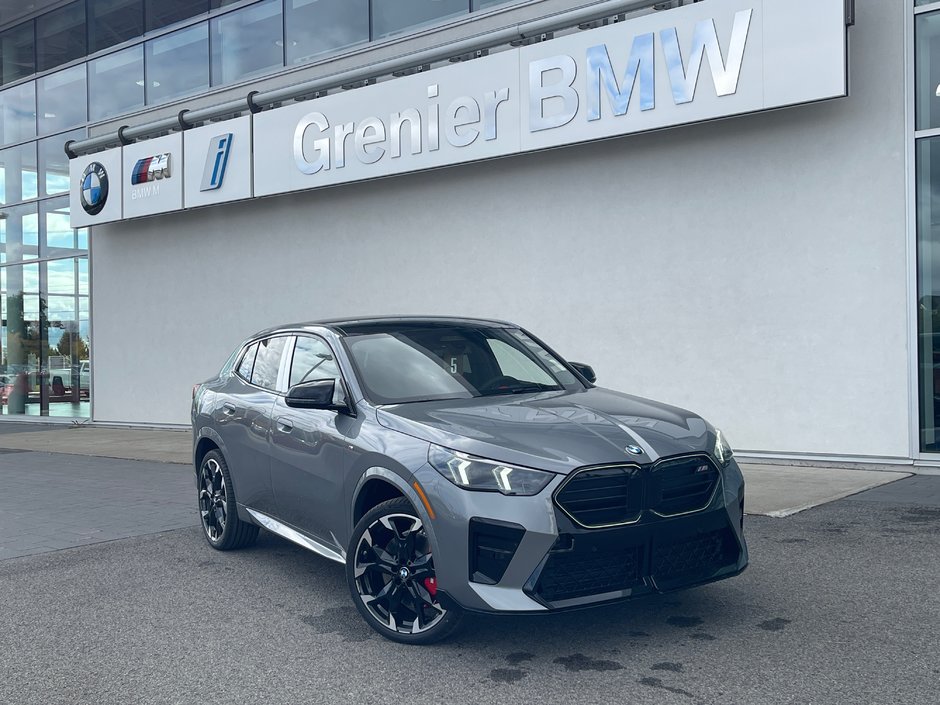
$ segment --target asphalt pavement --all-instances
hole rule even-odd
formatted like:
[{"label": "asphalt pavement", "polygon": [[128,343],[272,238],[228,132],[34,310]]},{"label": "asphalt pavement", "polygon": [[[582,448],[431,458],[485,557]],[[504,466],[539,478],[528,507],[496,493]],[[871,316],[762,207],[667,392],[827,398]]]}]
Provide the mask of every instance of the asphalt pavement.
[{"label": "asphalt pavement", "polygon": [[[102,502],[80,519],[111,523],[107,541],[0,560],[0,704],[253,703],[619,703],[826,704],[893,703],[936,705],[940,690],[940,593],[940,477],[916,476],[784,518],[748,517],[745,524],[753,563],[742,576],[705,587],[608,607],[540,617],[473,617],[459,636],[434,647],[408,647],[387,642],[366,626],[351,603],[341,567],[264,532],[256,547],[237,552],[219,553],[208,547],[197,524],[188,466],[83,458],[92,466],[71,465],[75,457],[29,452],[0,454],[0,539],[17,525],[10,512],[43,513],[41,498],[56,496],[55,474],[70,466],[76,478],[94,471],[101,483],[86,492],[75,482],[68,493],[78,505],[98,496]],[[26,467],[36,473],[36,483],[7,481]]]}]

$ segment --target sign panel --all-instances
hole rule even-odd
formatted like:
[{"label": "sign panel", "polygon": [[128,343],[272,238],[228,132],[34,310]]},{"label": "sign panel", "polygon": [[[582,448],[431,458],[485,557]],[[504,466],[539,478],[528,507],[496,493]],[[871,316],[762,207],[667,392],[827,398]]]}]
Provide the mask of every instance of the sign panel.
[{"label": "sign panel", "polygon": [[188,208],[245,199],[252,197],[252,133],[251,118],[246,116],[231,120],[213,123],[184,132],[184,207]]},{"label": "sign panel", "polygon": [[511,51],[489,57],[392,80],[255,115],[255,193],[259,196],[372,178],[499,156],[519,150],[518,51]]},{"label": "sign panel", "polygon": [[70,160],[69,166],[70,178],[70,219],[72,228],[80,228],[96,224],[121,220],[123,216],[123,187],[121,150],[115,149]]},{"label": "sign panel", "polygon": [[183,142],[181,132],[125,146],[122,151],[125,177],[124,192],[124,219],[180,210],[183,206]]},{"label": "sign panel", "polygon": [[[844,0],[711,0],[645,16],[468,61],[190,130],[181,133],[123,147],[122,214],[110,199],[97,212],[101,174],[85,171],[96,158],[101,165],[120,149],[71,161],[72,209],[74,227],[241,199],[304,190],[694,123],[845,96],[847,92],[847,53]],[[81,195],[94,203],[82,208]]]}]

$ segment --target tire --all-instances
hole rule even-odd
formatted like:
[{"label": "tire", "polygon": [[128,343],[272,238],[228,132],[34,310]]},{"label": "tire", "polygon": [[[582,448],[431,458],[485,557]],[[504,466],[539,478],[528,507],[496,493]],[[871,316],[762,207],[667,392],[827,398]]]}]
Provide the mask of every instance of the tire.
[{"label": "tire", "polygon": [[220,451],[214,450],[206,454],[201,463],[198,475],[197,499],[203,533],[210,545],[217,550],[229,550],[241,548],[251,545],[257,539],[259,527],[238,519],[233,485],[225,459]]},{"label": "tire", "polygon": [[453,634],[462,621],[463,611],[456,605],[443,606],[436,598],[436,585],[430,547],[422,520],[406,498],[396,498],[380,504],[367,513],[356,526],[347,552],[346,569],[347,581],[354,604],[367,623],[381,635],[393,641],[415,645],[433,644]]}]

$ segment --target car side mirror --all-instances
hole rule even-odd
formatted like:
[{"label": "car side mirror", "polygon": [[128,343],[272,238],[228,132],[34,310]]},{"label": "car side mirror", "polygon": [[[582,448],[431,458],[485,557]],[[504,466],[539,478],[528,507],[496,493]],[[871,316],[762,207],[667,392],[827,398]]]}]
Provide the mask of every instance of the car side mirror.
[{"label": "car side mirror", "polygon": [[[337,411],[351,414],[351,410],[345,398],[345,393],[341,394],[342,398],[341,403],[335,403],[334,398],[336,390],[336,379],[323,379],[299,384],[290,388],[284,402],[288,407],[302,409],[317,409]],[[341,385],[340,390],[344,391]]]},{"label": "car side mirror", "polygon": [[592,384],[596,382],[596,374],[591,366],[583,363],[575,362],[569,362],[570,365],[583,377],[590,383]]}]

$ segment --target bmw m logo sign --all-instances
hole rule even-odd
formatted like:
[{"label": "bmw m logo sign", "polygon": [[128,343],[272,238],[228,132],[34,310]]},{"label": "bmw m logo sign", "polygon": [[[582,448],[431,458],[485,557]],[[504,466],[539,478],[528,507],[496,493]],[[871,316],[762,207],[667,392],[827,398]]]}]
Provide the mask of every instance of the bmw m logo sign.
[{"label": "bmw m logo sign", "polygon": [[171,174],[170,167],[170,153],[167,153],[145,158],[137,161],[131,174],[131,184],[134,185],[144,184],[165,178],[170,178]]},{"label": "bmw m logo sign", "polygon": [[107,201],[109,189],[109,182],[107,173],[103,165],[97,162],[92,162],[84,170],[81,177],[80,197],[82,206],[86,213],[94,216],[101,212]]}]

